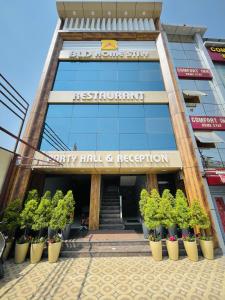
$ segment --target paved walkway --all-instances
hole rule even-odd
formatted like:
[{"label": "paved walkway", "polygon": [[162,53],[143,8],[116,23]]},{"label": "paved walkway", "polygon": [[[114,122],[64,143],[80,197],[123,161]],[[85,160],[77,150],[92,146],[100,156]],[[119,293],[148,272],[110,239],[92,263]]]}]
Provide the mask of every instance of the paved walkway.
[{"label": "paved walkway", "polygon": [[60,259],[59,263],[51,264],[43,259],[39,264],[33,265],[29,264],[29,261],[19,265],[15,265],[12,260],[8,261],[5,265],[6,273],[4,279],[0,281],[0,299],[17,300],[70,300],[74,299],[89,300],[109,300],[113,299],[120,300],[150,300],[148,299],[166,300],[170,299],[177,300],[225,300],[225,257],[220,257],[212,261],[202,259],[196,263],[191,262],[186,258],[182,258],[176,262],[171,261],[166,258],[161,262],[156,262],[150,257],[115,257],[105,258],[70,258]]}]

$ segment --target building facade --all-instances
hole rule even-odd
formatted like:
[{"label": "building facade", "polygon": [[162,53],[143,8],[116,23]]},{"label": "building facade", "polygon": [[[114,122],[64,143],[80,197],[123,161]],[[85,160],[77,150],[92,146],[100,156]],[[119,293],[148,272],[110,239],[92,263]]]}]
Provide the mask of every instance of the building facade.
[{"label": "building facade", "polygon": [[[168,188],[174,193],[177,188],[185,190],[190,203],[196,198],[210,215],[213,233],[221,248],[224,249],[222,226],[217,213],[215,203],[210,193],[206,178],[203,157],[209,164],[215,159],[208,155],[206,144],[213,145],[220,158],[221,167],[225,165],[224,157],[225,147],[224,136],[222,132],[195,130],[194,125],[200,116],[213,116],[220,117],[224,116],[224,96],[220,90],[212,65],[208,64],[209,58],[202,39],[205,29],[196,27],[162,25],[159,20],[163,3],[148,1],[95,2],[81,1],[56,1],[59,19],[45,65],[36,98],[24,136],[32,146],[45,152],[54,159],[54,162],[27,147],[20,148],[24,162],[18,169],[14,184],[11,188],[11,197],[24,197],[28,189],[35,187],[40,190],[73,189],[76,200],[77,218],[86,213],[89,217],[89,228],[95,230],[107,228],[118,229],[127,229],[140,223],[138,208],[139,195],[142,188],[162,190]],[[120,199],[109,216],[105,204],[111,193]],[[25,168],[27,157],[34,158],[31,168]]]}]

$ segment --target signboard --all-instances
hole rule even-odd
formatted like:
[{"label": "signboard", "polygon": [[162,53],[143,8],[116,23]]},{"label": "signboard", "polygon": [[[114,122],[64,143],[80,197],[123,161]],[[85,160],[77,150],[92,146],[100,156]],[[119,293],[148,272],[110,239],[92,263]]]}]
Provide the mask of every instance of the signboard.
[{"label": "signboard", "polygon": [[206,80],[210,80],[212,79],[212,75],[209,69],[195,68],[188,68],[178,67],[176,68],[178,76],[181,79],[191,79]]},{"label": "signboard", "polygon": [[206,177],[207,181],[210,186],[223,185],[225,185],[225,169],[213,169],[211,170],[207,170],[206,173]]},{"label": "signboard", "polygon": [[225,63],[225,47],[209,47],[208,50],[208,52],[210,56],[213,61]]},{"label": "signboard", "polygon": [[82,100],[91,100],[95,101],[104,100],[106,101],[111,100],[128,100],[137,101],[144,100],[144,92],[132,92],[128,91],[120,92],[115,91],[107,92],[99,92],[95,91],[97,92],[75,92],[74,94],[74,98],[73,100],[74,102]]},{"label": "signboard", "polygon": [[50,161],[46,159],[47,158],[37,152],[35,154],[35,159],[41,159],[41,161],[34,161],[32,167],[36,168],[53,169],[64,169],[85,170],[92,173],[92,170],[102,170],[109,173],[111,169],[113,172],[127,169],[133,172],[139,170],[146,171],[150,168],[157,169],[180,169],[182,165],[179,153],[178,151],[65,151],[48,151],[47,154],[62,164],[49,166]]},{"label": "signboard", "polygon": [[116,40],[102,40],[101,43],[101,50],[117,50],[118,48],[118,44]]},{"label": "signboard", "polygon": [[59,57],[60,60],[100,60],[104,59],[111,60],[158,60],[159,58],[157,50],[146,50],[140,49],[114,50],[110,50],[88,49],[83,49],[81,50],[61,50]]},{"label": "signboard", "polygon": [[192,125],[192,128],[196,130],[206,130],[221,131],[225,131],[225,117],[204,116],[190,116],[190,120]]}]

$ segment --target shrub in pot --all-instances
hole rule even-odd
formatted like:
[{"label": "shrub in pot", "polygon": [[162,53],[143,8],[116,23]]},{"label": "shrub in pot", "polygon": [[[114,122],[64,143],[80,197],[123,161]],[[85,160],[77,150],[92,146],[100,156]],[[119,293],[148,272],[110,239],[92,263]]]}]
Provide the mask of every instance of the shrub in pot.
[{"label": "shrub in pot", "polygon": [[189,232],[190,221],[191,217],[190,210],[187,200],[187,199],[182,191],[178,189],[176,193],[175,210],[175,216],[177,225],[182,229],[182,235],[186,236]]},{"label": "shrub in pot", "polygon": [[151,192],[144,209],[144,220],[145,224],[148,229],[153,230],[153,234],[149,236],[150,243],[150,247],[152,252],[153,258],[157,261],[163,260],[162,259],[162,245],[161,236],[157,234],[156,228],[160,226],[161,225],[161,221],[159,213],[159,208],[160,196],[157,190],[153,189]]},{"label": "shrub in pot", "polygon": [[20,263],[24,261],[29,247],[30,237],[29,237],[31,226],[32,228],[33,222],[33,218],[38,206],[38,202],[35,200],[29,200],[25,205],[23,210],[21,212],[19,218],[20,228],[24,230],[24,234],[16,241],[15,252],[15,261],[16,263]]},{"label": "shrub in pot", "polygon": [[201,206],[198,201],[194,201],[191,206],[191,219],[190,223],[191,227],[198,227],[200,230],[200,246],[204,257],[208,259],[213,259],[214,257],[214,250],[212,237],[207,235],[205,230],[210,228],[210,221],[208,216],[204,210]]},{"label": "shrub in pot", "polygon": [[66,218],[67,216],[67,220],[66,225],[62,232],[62,236],[63,240],[67,240],[69,237],[71,224],[73,223],[74,216],[75,202],[72,191],[70,190],[69,190],[63,199],[64,202],[66,207],[67,213]]},{"label": "shrub in pot", "polygon": [[[167,188],[165,191],[164,189],[159,205],[159,216],[161,220],[162,225],[164,226],[168,229],[169,233],[169,238],[166,242],[168,253],[170,259],[177,260],[178,258],[179,251],[179,247],[177,239],[175,236],[174,232],[175,225],[176,227],[175,209],[173,205],[174,205],[174,199],[169,190]],[[173,232],[169,231],[173,228]]]},{"label": "shrub in pot", "polygon": [[[56,190],[55,194],[54,195],[51,200],[52,212],[57,206],[60,199],[61,201],[64,197],[63,192],[60,190]],[[55,230],[53,230],[49,225],[48,230],[48,237],[49,239],[53,238],[56,233]]]},{"label": "shrub in pot", "polygon": [[198,260],[198,250],[196,241],[196,237],[194,235],[186,234],[188,235],[183,235],[183,239],[184,245],[188,258],[193,261],[197,262]]},{"label": "shrub in pot", "polygon": [[56,235],[48,240],[48,258],[49,262],[56,262],[58,259],[60,252],[62,242],[58,232],[60,230],[62,231],[65,227],[67,223],[68,219],[67,215],[68,211],[66,203],[64,199],[60,199],[62,200],[59,200],[57,205],[54,209],[52,213],[52,216],[49,224],[50,228],[56,232]]},{"label": "shrub in pot", "polygon": [[24,203],[24,206],[28,201],[32,200],[36,200],[39,204],[40,200],[40,197],[37,190],[36,189],[32,189],[34,190],[29,191],[26,199]]},{"label": "shrub in pot", "polygon": [[0,229],[3,233],[5,237],[6,242],[6,246],[3,253],[3,259],[6,260],[8,256],[12,246],[14,240],[15,234],[15,232],[19,224],[19,213],[21,209],[21,203],[20,199],[13,200],[15,201],[10,202],[4,212],[2,222]]},{"label": "shrub in pot", "polygon": [[169,257],[169,259],[174,260],[178,260],[179,256],[179,247],[178,243],[177,236],[173,235],[171,235],[167,238],[166,243],[167,249]]},{"label": "shrub in pot", "polygon": [[146,189],[142,189],[140,196],[139,204],[139,208],[141,216],[141,220],[142,226],[144,237],[145,238],[147,239],[149,235],[149,231],[145,225],[144,222],[144,216],[145,206],[147,202],[148,197],[149,199],[149,194],[147,190]]}]

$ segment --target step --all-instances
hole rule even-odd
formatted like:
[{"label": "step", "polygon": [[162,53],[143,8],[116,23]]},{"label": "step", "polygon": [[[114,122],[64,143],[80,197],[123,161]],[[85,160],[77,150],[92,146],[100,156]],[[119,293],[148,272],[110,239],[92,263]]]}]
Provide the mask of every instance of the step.
[{"label": "step", "polygon": [[111,207],[107,207],[105,208],[101,208],[100,213],[106,214],[111,213],[120,213],[120,209],[118,208],[114,208],[112,209]]},{"label": "step", "polygon": [[103,202],[102,201],[101,206],[116,206],[120,207],[120,203],[118,202]]},{"label": "step", "polygon": [[122,230],[124,229],[124,225],[120,223],[116,224],[100,224],[99,227],[101,230]]},{"label": "step", "polygon": [[119,224],[121,223],[122,225],[121,219],[117,217],[113,218],[100,218],[100,224],[103,224],[101,225],[106,224]]},{"label": "step", "polygon": [[101,205],[101,211],[105,209],[108,210],[116,210],[114,209],[118,210],[120,208],[118,206],[114,205]]},{"label": "step", "polygon": [[118,213],[112,213],[104,214],[106,213],[102,214],[104,213],[100,213],[100,218],[103,219],[118,218],[120,218],[120,214]]}]

